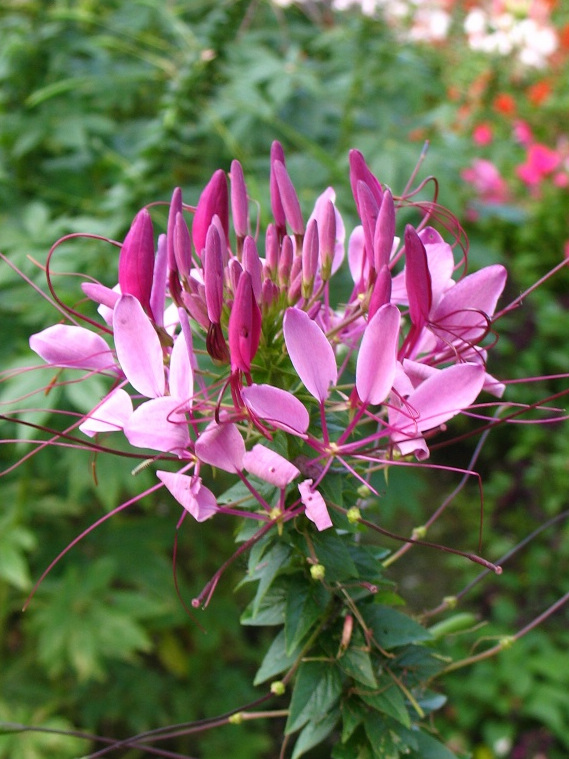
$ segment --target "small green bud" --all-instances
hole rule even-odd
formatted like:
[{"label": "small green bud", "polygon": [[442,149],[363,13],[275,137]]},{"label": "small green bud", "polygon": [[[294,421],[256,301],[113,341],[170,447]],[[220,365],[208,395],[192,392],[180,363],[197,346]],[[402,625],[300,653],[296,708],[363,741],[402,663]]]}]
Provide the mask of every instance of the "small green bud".
[{"label": "small green bud", "polygon": [[286,688],[285,684],[281,681],[275,681],[271,683],[270,688],[270,692],[277,696],[282,696],[285,692]]},{"label": "small green bud", "polygon": [[346,514],[348,520],[351,524],[355,524],[361,520],[361,513],[358,507],[353,507],[349,508]]},{"label": "small green bud", "polygon": [[412,532],[412,538],[415,540],[420,540],[425,538],[427,534],[427,528],[425,525],[414,528]]},{"label": "small green bud", "polygon": [[514,636],[505,636],[500,639],[499,643],[502,650],[506,650],[511,648],[515,642],[515,640],[516,640]]},{"label": "small green bud", "polygon": [[357,488],[357,493],[360,498],[365,499],[369,498],[371,494],[371,491],[368,486],[367,486],[363,484]]},{"label": "small green bud", "polygon": [[455,609],[458,603],[458,600],[456,596],[447,596],[443,598],[443,600],[444,604],[451,610]]},{"label": "small green bud", "polygon": [[315,564],[310,567],[310,573],[313,580],[320,581],[324,580],[325,574],[325,567],[321,564]]},{"label": "small green bud", "polygon": [[229,724],[238,725],[242,723],[243,721],[243,712],[237,712],[229,717],[228,720]]}]

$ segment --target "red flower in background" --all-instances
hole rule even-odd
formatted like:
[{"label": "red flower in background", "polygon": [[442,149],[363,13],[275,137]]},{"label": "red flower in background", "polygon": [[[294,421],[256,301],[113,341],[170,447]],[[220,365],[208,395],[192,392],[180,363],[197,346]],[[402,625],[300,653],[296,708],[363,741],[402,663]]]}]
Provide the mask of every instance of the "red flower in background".
[{"label": "red flower in background", "polygon": [[499,113],[510,116],[514,115],[517,110],[515,99],[512,95],[505,93],[500,93],[494,98],[493,105],[494,110]]}]

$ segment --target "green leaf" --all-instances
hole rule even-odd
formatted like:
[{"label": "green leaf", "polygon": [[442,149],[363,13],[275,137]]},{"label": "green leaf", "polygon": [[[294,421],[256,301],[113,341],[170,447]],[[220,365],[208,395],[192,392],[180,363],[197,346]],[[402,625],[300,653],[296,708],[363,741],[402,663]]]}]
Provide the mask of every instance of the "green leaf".
[{"label": "green leaf", "polygon": [[253,618],[258,612],[263,599],[277,575],[290,556],[290,550],[287,545],[277,544],[264,556],[256,571],[259,577],[259,583],[253,604]]},{"label": "green leaf", "polygon": [[340,697],[342,690],[341,678],[335,663],[324,661],[311,661],[302,663],[299,668],[291,700],[289,714],[285,729],[285,734],[291,733],[301,728],[310,720],[317,721],[323,718]]},{"label": "green leaf", "polygon": [[284,587],[280,585],[274,585],[263,599],[256,610],[255,607],[255,600],[251,601],[243,613],[240,620],[242,625],[270,626],[283,624],[285,620],[286,596],[286,591]]},{"label": "green leaf", "polygon": [[367,625],[372,630],[374,638],[379,645],[386,650],[414,643],[430,640],[431,636],[427,630],[408,616],[388,607],[377,604],[373,604],[362,610],[362,615]]},{"label": "green leaf", "polygon": [[268,650],[259,669],[256,674],[254,681],[254,685],[258,685],[272,678],[276,675],[290,668],[294,663],[302,650],[301,646],[288,652],[285,647],[285,635],[284,630],[280,630]]},{"label": "green leaf", "polygon": [[344,539],[332,530],[327,530],[311,537],[313,549],[320,564],[325,567],[327,581],[343,581],[359,577],[357,568],[351,556]]},{"label": "green leaf", "polygon": [[294,650],[303,639],[316,621],[321,615],[329,599],[330,595],[320,583],[309,583],[303,574],[302,578],[293,577],[289,578],[289,586],[286,603],[285,624],[286,649],[288,654]]},{"label": "green leaf", "polygon": [[338,721],[341,712],[336,708],[331,711],[320,720],[316,721],[311,720],[302,730],[296,742],[292,756],[292,759],[296,759],[313,747],[320,743],[332,732]]},{"label": "green leaf", "polygon": [[414,736],[418,747],[417,750],[417,759],[457,759],[455,754],[433,737],[421,731],[416,733]]},{"label": "green leaf", "polygon": [[346,743],[351,737],[358,726],[363,723],[368,711],[359,698],[351,697],[342,701],[341,707],[343,724],[342,725],[342,735],[341,737],[342,743]]},{"label": "green leaf", "polygon": [[384,690],[379,691],[375,693],[359,693],[362,701],[376,710],[393,718],[405,726],[410,727],[411,721],[402,692],[394,683]]},{"label": "green leaf", "polygon": [[344,672],[355,680],[371,688],[377,688],[377,683],[369,653],[363,647],[363,640],[361,647],[356,639],[349,647],[342,657],[338,659],[338,664]]}]

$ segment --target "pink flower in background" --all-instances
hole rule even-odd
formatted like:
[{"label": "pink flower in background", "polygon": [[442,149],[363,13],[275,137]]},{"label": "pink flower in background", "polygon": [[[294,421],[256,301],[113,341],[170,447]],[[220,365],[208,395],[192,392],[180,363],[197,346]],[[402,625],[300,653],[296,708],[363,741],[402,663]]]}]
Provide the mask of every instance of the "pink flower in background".
[{"label": "pink flower in background", "polygon": [[496,165],[489,160],[485,159],[474,159],[470,167],[462,171],[461,175],[464,181],[471,185],[475,191],[480,201],[488,203],[496,203],[498,204],[507,202],[509,198],[509,192],[507,184]]},{"label": "pink flower in background", "polygon": [[561,157],[557,151],[539,143],[535,143],[529,146],[527,154],[526,161],[516,169],[516,173],[526,185],[533,187],[540,184],[546,176],[550,174],[558,167],[561,162]]},{"label": "pink flower in background", "polygon": [[474,128],[472,138],[475,145],[480,146],[486,146],[492,143],[493,139],[493,133],[492,126],[488,122],[484,122],[479,124]]}]

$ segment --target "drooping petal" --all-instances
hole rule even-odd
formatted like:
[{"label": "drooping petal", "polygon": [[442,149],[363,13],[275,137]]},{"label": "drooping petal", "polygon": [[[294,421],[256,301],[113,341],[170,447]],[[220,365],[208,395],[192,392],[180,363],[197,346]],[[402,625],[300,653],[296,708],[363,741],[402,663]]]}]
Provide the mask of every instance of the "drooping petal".
[{"label": "drooping petal", "polygon": [[47,328],[42,331],[31,336],[29,342],[31,349],[35,352],[47,363],[53,366],[98,371],[103,371],[107,370],[116,371],[117,367],[113,355],[104,339],[99,335],[79,326],[58,324]]},{"label": "drooping petal", "polygon": [[133,412],[132,402],[127,392],[120,388],[116,388],[100,404],[91,411],[79,428],[85,434],[91,437],[100,432],[109,432],[122,430],[129,419]]},{"label": "drooping petal", "polygon": [[290,462],[281,455],[261,444],[256,444],[251,451],[246,452],[243,461],[244,468],[252,474],[277,487],[283,489],[299,475],[300,471]]},{"label": "drooping petal", "polygon": [[303,404],[292,394],[284,390],[265,384],[258,385],[254,384],[247,387],[243,387],[241,393],[244,402],[253,415],[281,429],[298,434],[304,434],[309,427],[309,415]]},{"label": "drooping petal", "polygon": [[195,450],[196,454],[201,461],[214,467],[233,473],[243,468],[243,458],[245,454],[245,446],[241,434],[236,426],[230,423],[218,425],[214,423],[205,430],[196,441]]},{"label": "drooping petal", "polygon": [[292,363],[300,378],[310,393],[318,400],[322,402],[329,396],[330,386],[335,385],[337,378],[337,370],[334,352],[328,340],[320,328],[305,312],[295,308],[289,308],[285,313],[283,324],[283,331],[288,353]]},{"label": "drooping petal", "polygon": [[117,301],[113,315],[113,322],[115,345],[118,358],[125,375],[133,387],[143,395],[149,398],[154,398],[165,394],[165,379],[163,361],[163,353],[158,336],[153,326],[136,298],[131,295],[124,295]]},{"label": "drooping petal", "polygon": [[177,501],[199,522],[205,521],[216,513],[218,508],[215,496],[210,490],[203,485],[200,477],[158,470],[156,474]]},{"label": "drooping petal", "polygon": [[305,514],[310,520],[314,522],[319,531],[332,527],[333,525],[327,509],[326,504],[321,494],[316,490],[311,489],[313,482],[310,478],[297,485],[301,496],[301,500],[305,507]]},{"label": "drooping petal", "polygon": [[184,406],[179,399],[167,396],[153,399],[140,405],[134,412],[125,426],[124,433],[131,445],[163,452],[171,452],[183,458],[190,441],[188,425],[184,412]]},{"label": "drooping petal", "polygon": [[379,404],[384,401],[391,389],[395,377],[400,324],[400,312],[396,306],[389,304],[384,304],[375,314],[366,326],[358,355],[356,369],[356,387],[359,397],[364,403]]}]

